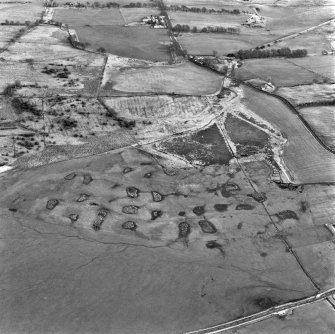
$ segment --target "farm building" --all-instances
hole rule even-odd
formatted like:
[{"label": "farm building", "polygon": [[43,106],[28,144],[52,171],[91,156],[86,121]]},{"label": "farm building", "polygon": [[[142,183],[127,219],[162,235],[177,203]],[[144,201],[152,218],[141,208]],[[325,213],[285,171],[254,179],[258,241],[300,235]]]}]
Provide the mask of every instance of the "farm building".
[{"label": "farm building", "polygon": [[269,92],[273,92],[276,88],[271,82],[269,82],[265,83],[262,87],[262,90],[265,91]]},{"label": "farm building", "polygon": [[251,27],[265,27],[265,18],[256,14],[252,14],[244,24],[245,25]]},{"label": "farm building", "polygon": [[155,16],[151,15],[142,19],[142,22],[145,24],[151,25],[154,28],[166,28],[165,20],[165,16]]}]

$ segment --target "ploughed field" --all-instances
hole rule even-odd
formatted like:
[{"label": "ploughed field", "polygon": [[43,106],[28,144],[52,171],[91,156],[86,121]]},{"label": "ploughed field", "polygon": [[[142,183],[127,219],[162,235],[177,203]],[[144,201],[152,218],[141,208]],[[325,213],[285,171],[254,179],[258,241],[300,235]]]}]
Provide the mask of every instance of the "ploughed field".
[{"label": "ploughed field", "polygon": [[167,66],[153,66],[141,68],[129,69],[119,72],[107,79],[107,83],[102,88],[106,90],[112,89],[116,91],[132,93],[172,93],[188,95],[208,95],[220,92],[222,79],[216,74],[188,62]]},{"label": "ploughed field", "polygon": [[[5,254],[1,260],[4,278],[12,283],[0,292],[8,307],[2,310],[2,320],[0,326],[2,332],[25,331],[39,332],[62,331],[73,332],[113,330],[124,333],[166,333],[196,329],[241,317],[284,302],[315,294],[315,289],[280,239],[285,233],[290,231],[291,240],[299,244],[308,233],[310,243],[322,242],[329,238],[327,232],[315,234],[318,229],[310,218],[310,210],[301,210],[301,201],[305,199],[305,193],[295,193],[292,201],[292,192],[268,183],[265,177],[270,170],[263,162],[242,164],[242,170],[235,162],[228,165],[211,165],[201,169],[173,169],[166,167],[166,160],[157,155],[153,156],[142,150],[126,149],[104,155],[73,160],[28,170],[15,170],[1,177],[1,187],[6,193],[0,202]],[[324,277],[331,275],[331,268],[326,266],[321,271]],[[307,221],[310,228],[306,232],[300,221]],[[278,234],[270,219],[283,231]],[[270,210],[271,219],[264,209],[264,205]],[[252,179],[253,188],[247,179]]]},{"label": "ploughed field", "polygon": [[315,132],[325,145],[335,152],[335,106],[320,106],[316,107],[303,108],[298,111],[307,122],[308,122]]}]

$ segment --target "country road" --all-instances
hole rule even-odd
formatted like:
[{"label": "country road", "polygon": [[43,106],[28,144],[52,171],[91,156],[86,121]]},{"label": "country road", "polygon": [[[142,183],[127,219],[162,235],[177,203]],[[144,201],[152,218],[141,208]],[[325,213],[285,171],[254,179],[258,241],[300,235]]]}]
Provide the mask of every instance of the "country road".
[{"label": "country road", "polygon": [[335,288],[330,289],[312,296],[295,301],[276,306],[271,308],[252,315],[241,318],[225,323],[211,327],[183,333],[184,334],[215,334],[222,333],[225,331],[230,330],[252,324],[275,316],[284,315],[289,311],[293,309],[317,302],[332,297],[335,293]]}]

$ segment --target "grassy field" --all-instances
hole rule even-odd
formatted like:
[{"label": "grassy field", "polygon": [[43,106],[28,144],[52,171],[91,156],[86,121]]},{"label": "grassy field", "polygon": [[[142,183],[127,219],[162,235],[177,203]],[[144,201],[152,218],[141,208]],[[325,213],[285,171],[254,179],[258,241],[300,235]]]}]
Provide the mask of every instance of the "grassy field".
[{"label": "grassy field", "polygon": [[72,27],[76,27],[90,25],[94,26],[96,25],[100,26],[115,25],[124,25],[125,22],[121,14],[119,9],[115,8],[105,9],[85,9],[59,8],[55,10],[53,18],[54,21],[59,21]]},{"label": "grassy field", "polygon": [[212,54],[213,49],[217,51],[219,55],[226,55],[230,53],[234,53],[242,49],[247,49],[255,47],[266,42],[270,40],[267,35],[233,35],[227,34],[205,33],[182,33],[177,38],[183,48],[187,50],[189,54],[196,55],[207,55]]},{"label": "grassy field", "polygon": [[283,160],[297,182],[307,183],[311,182],[335,182],[335,155],[324,149],[321,145],[313,136],[298,117],[284,104],[280,100],[257,91],[248,87],[244,87],[244,104],[250,109],[258,115],[268,121],[279,130],[284,133],[287,138],[288,142],[284,150]]},{"label": "grassy field", "polygon": [[294,104],[297,105],[310,102],[314,102],[331,101],[335,100],[335,90],[334,92],[335,84],[315,84],[311,85],[305,85],[290,87],[280,87],[275,93],[284,97]]},{"label": "grassy field", "polygon": [[299,66],[297,66],[290,61],[280,58],[274,58],[270,59],[251,59],[243,61],[242,67],[235,69],[234,74],[236,78],[243,81],[258,78],[268,81],[269,80],[279,87],[286,86],[292,86],[316,83],[321,83],[325,80],[323,77]]},{"label": "grassy field", "polygon": [[221,78],[217,75],[209,71],[205,70],[190,63],[179,64],[170,66],[156,66],[147,68],[125,71],[116,75],[112,78],[114,90],[126,92],[157,93],[171,93],[191,95],[203,95],[216,93],[221,87]]},{"label": "grassy field", "polygon": [[167,46],[169,42],[169,38],[165,29],[151,29],[147,26],[133,27],[105,26],[80,26],[76,31],[81,42],[86,42],[90,43],[89,48],[96,49],[103,46],[107,52],[120,56],[125,57],[144,59],[155,61],[167,61],[171,59]]},{"label": "grassy field", "polygon": [[232,15],[226,14],[222,15],[204,14],[185,12],[175,11],[177,12],[169,12],[169,16],[173,27],[177,24],[181,24],[181,25],[185,24],[189,25],[192,29],[194,26],[200,29],[207,26],[212,26],[235,27],[239,27],[241,23],[242,23],[246,20],[246,16],[242,15]]},{"label": "grassy field", "polygon": [[[98,77],[102,70],[104,65],[104,57],[96,54],[93,54],[72,48],[67,42],[65,43],[66,33],[54,27],[42,26],[33,30],[23,37],[23,41],[10,46],[8,51],[2,53],[3,60],[0,64],[0,91],[8,84],[12,84],[16,80],[20,80],[22,85],[33,85],[33,87],[24,87],[19,90],[23,96],[39,96],[45,94],[69,94],[81,92],[83,95],[90,96],[96,94],[97,84],[92,84]],[[67,65],[68,74],[68,78],[61,78],[57,76],[62,70]],[[55,71],[47,74],[46,69]]]},{"label": "grassy field", "polygon": [[21,4],[16,3],[10,4],[11,3],[1,4],[0,2],[0,23],[4,22],[7,20],[17,22],[24,24],[25,21],[30,21],[32,22],[36,20],[41,18],[41,15],[43,11],[43,4],[40,2],[34,2],[33,4],[29,3]]},{"label": "grassy field", "polygon": [[266,20],[266,29],[270,31],[270,33],[283,36],[306,29],[310,27],[321,23],[333,18],[332,11],[332,7],[323,6],[315,7],[309,7],[307,6],[290,8],[278,6],[272,6],[260,5],[257,7],[261,9],[260,13]]},{"label": "grassy field", "polygon": [[335,82],[335,71],[333,70],[335,67],[335,58],[333,55],[323,56],[325,55],[321,55],[319,56],[309,57],[293,59],[289,60],[293,63],[297,65],[305,68],[321,75],[328,78],[333,82]]},{"label": "grassy field", "polygon": [[150,15],[159,15],[160,11],[156,8],[121,8],[120,10],[122,14],[126,24],[128,24],[136,22],[141,22],[142,18],[143,18]]},{"label": "grassy field", "polygon": [[332,50],[331,42],[323,32],[319,30],[315,30],[287,40],[285,40],[276,44],[273,47],[277,48],[288,47],[293,50],[294,49],[306,49],[309,55],[321,55],[323,50],[330,51]]},{"label": "grassy field", "polygon": [[335,151],[335,106],[319,106],[317,107],[313,107],[303,108],[298,111],[303,117],[310,125],[314,130],[318,136],[324,143],[326,145],[330,148]]}]

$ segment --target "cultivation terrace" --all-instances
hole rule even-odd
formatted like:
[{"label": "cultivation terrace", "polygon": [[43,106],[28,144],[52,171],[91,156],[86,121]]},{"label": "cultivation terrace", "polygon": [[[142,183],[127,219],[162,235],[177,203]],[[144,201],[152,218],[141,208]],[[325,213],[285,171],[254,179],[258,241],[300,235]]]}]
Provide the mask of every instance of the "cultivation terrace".
[{"label": "cultivation terrace", "polygon": [[335,245],[335,176],[334,3],[330,0],[241,1],[237,0],[143,0],[135,3],[128,0],[73,2],[65,0],[6,1],[0,3],[0,183],[1,314],[0,333],[134,333],[138,334],[185,333],[314,333],[327,334],[335,332]]}]

